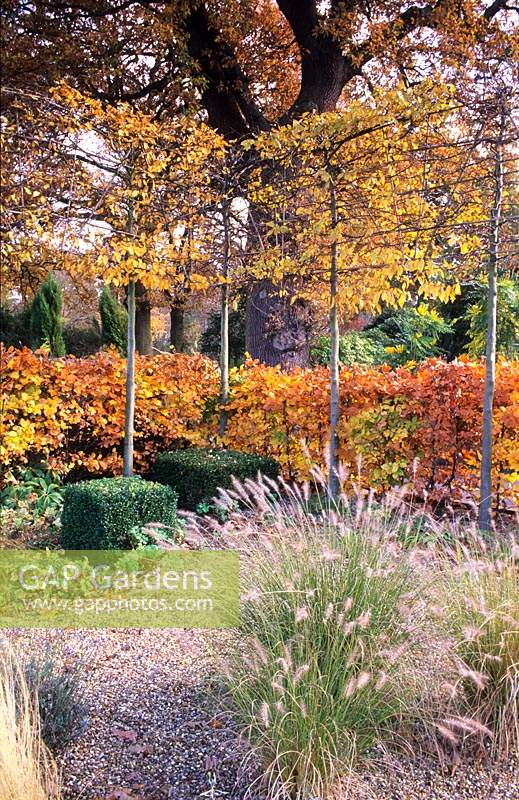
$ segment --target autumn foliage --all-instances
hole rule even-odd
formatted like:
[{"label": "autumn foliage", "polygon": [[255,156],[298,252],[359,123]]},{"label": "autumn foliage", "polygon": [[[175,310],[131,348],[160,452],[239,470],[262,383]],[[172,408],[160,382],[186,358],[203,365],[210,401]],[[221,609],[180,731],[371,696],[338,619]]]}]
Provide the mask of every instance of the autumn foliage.
[{"label": "autumn foliage", "polygon": [[[0,459],[2,464],[10,467],[38,456],[45,459],[51,468],[62,474],[73,468],[75,474],[108,474],[121,472],[125,393],[125,360],[113,351],[101,352],[86,359],[66,358],[54,360],[41,352],[9,349],[2,354],[2,396],[3,414]],[[135,445],[137,468],[144,469],[158,451],[173,443],[197,445],[206,442],[206,430],[200,426],[208,400],[218,394],[218,376],[212,362],[200,356],[175,355],[139,359],[137,368]]]},{"label": "autumn foliage", "polygon": [[[400,368],[352,366],[341,370],[340,460],[350,470],[351,478],[379,490],[415,477],[418,485],[433,497],[471,498],[477,496],[484,363],[462,360],[451,363],[433,359],[413,367]],[[10,349],[3,351],[1,388],[3,417],[0,450],[0,462],[5,469],[42,458],[57,472],[72,476],[121,473],[124,414],[124,361],[115,351],[101,352],[86,359],[53,359],[44,353]],[[231,448],[275,456],[288,479],[308,478],[312,464],[323,464],[328,425],[328,369],[296,369],[290,372],[252,362],[231,372],[228,431],[224,442]],[[215,364],[201,355],[174,354],[137,359],[136,443],[136,467],[144,473],[158,452],[176,446],[217,444],[219,375]],[[494,464],[495,490],[499,502],[516,502],[519,477],[519,361],[502,362],[497,367]]]}]

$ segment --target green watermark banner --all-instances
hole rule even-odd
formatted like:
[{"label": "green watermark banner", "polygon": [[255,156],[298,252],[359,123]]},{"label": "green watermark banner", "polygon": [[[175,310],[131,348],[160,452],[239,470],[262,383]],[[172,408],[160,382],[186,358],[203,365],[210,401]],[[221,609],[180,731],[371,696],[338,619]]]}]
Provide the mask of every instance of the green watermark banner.
[{"label": "green watermark banner", "polygon": [[164,551],[148,548],[131,551],[76,551],[0,550],[0,628],[227,628],[239,625],[240,587],[238,554],[232,551],[196,551],[180,550]]}]

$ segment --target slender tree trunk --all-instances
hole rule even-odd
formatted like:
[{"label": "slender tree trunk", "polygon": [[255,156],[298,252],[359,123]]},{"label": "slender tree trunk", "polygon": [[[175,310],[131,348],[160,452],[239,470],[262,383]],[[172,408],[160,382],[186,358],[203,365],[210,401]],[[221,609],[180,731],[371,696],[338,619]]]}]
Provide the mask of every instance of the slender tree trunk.
[{"label": "slender tree trunk", "polygon": [[330,203],[332,239],[330,257],[330,294],[329,298],[330,306],[329,317],[330,339],[330,360],[329,364],[330,382],[329,448],[329,470],[328,485],[330,497],[334,499],[338,498],[340,490],[338,454],[339,442],[337,431],[340,413],[339,355],[338,293],[338,246],[335,235],[338,220],[335,187],[332,181],[330,187]]},{"label": "slender tree trunk", "polygon": [[147,289],[138,281],[135,285],[136,307],[135,332],[135,339],[137,352],[141,355],[151,355],[152,351],[151,312],[151,304],[149,300]]},{"label": "slender tree trunk", "polygon": [[176,304],[171,306],[170,311],[170,343],[171,347],[175,352],[182,353],[186,351],[185,330],[185,308],[183,304]]},{"label": "slender tree trunk", "polygon": [[127,477],[131,477],[133,473],[134,431],[135,401],[135,319],[136,315],[135,282],[131,280],[128,285],[127,301],[128,303],[128,334],[127,357],[125,412],[124,443],[123,466],[123,476]]},{"label": "slender tree trunk", "polygon": [[228,415],[226,407],[229,399],[229,289],[227,281],[229,273],[229,211],[226,200],[222,206],[223,232],[224,237],[223,246],[221,299],[220,362],[220,404],[219,431],[221,438],[226,434]]},{"label": "slender tree trunk", "polygon": [[487,335],[484,397],[483,404],[483,425],[481,451],[479,526],[482,531],[489,531],[491,527],[492,487],[493,406],[495,382],[497,310],[497,270],[499,250],[499,229],[501,217],[503,190],[503,143],[505,124],[505,110],[503,105],[501,112],[499,136],[496,142],[495,167],[494,173],[495,181],[494,203],[491,211],[488,268]]},{"label": "slender tree trunk", "polygon": [[[132,280],[128,282],[127,295],[127,346],[126,369],[125,404],[124,442],[123,451],[123,477],[131,477],[133,473],[134,443],[135,395],[135,365],[136,343],[136,282]],[[130,203],[127,220],[127,233],[131,235],[133,227],[133,208]]]}]

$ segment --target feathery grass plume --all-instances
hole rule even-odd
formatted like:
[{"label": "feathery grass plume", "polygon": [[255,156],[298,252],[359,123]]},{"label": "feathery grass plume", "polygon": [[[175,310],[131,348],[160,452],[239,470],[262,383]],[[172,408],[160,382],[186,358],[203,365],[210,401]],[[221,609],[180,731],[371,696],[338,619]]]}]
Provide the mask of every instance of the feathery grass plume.
[{"label": "feathery grass plume", "polygon": [[58,800],[62,797],[60,776],[52,756],[43,743],[40,733],[40,722],[31,693],[25,681],[24,675],[12,653],[2,649],[0,660],[0,797],[5,800]]},{"label": "feathery grass plume", "polygon": [[[230,688],[231,707],[261,759],[270,797],[294,800],[327,793],[375,743],[394,736],[395,728],[402,718],[411,714],[422,683],[418,666],[422,651],[421,622],[425,606],[408,551],[399,544],[397,531],[407,512],[394,497],[381,502],[382,514],[375,510],[373,498],[341,499],[337,504],[327,503],[311,507],[309,493],[296,490],[279,480],[275,485],[260,478],[252,491],[249,485],[225,492],[229,501],[240,498],[241,510],[232,516],[233,544],[242,554],[245,597],[255,597],[242,605],[242,626],[249,648],[234,658]],[[248,664],[251,653],[262,654],[253,671]]]},{"label": "feathery grass plume", "polygon": [[442,580],[440,590],[448,600],[445,609],[445,620],[449,635],[453,637],[458,677],[457,686],[452,701],[454,713],[458,712],[465,721],[472,720],[465,728],[467,743],[484,744],[492,757],[505,756],[519,745],[519,561],[516,556],[517,541],[500,543],[492,553],[486,544],[478,539],[468,546],[460,546],[444,555]]}]

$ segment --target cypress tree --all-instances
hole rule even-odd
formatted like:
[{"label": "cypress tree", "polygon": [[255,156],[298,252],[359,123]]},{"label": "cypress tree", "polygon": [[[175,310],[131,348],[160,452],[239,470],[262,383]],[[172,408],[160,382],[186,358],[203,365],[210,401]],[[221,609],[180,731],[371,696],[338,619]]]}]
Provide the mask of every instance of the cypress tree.
[{"label": "cypress tree", "polygon": [[32,301],[29,314],[29,320],[31,344],[34,349],[44,346],[48,347],[51,355],[59,357],[65,355],[66,351],[63,335],[62,298],[61,287],[52,274],[49,274]]},{"label": "cypress tree", "polygon": [[99,307],[102,328],[101,339],[103,345],[107,346],[112,345],[116,347],[121,354],[125,354],[127,349],[127,313],[125,308],[116,299],[112,293],[108,285],[105,285],[100,296]]}]

